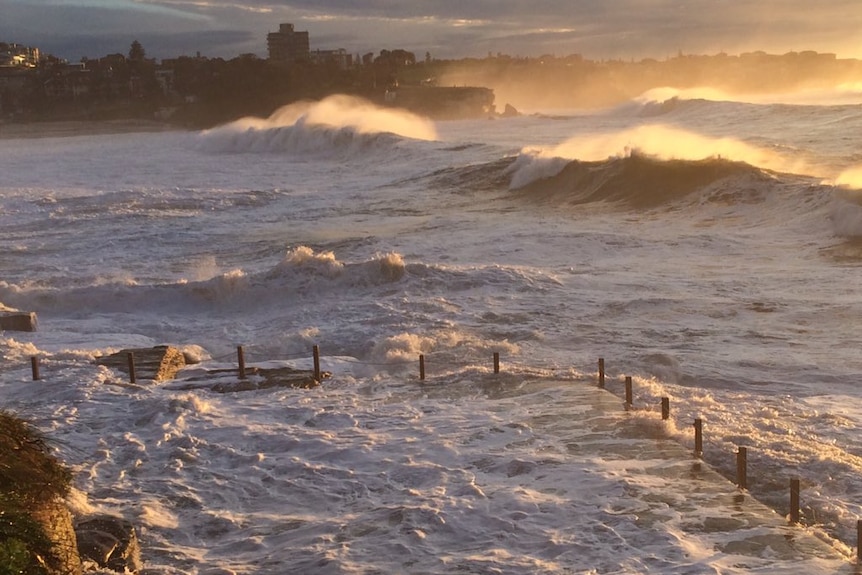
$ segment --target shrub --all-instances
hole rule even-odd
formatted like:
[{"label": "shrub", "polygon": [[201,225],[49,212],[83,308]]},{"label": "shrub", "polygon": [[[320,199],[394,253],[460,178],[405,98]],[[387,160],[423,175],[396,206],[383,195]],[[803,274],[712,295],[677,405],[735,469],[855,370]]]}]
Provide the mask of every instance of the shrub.
[{"label": "shrub", "polygon": [[43,435],[28,423],[7,412],[0,411],[0,575],[43,575],[57,562],[50,539],[29,513],[36,507],[68,494],[72,473],[51,454]]}]

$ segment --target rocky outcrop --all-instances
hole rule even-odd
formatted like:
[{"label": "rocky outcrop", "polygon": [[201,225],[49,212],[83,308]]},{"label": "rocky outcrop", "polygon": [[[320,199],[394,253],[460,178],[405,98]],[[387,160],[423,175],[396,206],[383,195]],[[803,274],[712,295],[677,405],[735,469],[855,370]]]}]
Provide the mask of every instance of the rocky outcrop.
[{"label": "rocky outcrop", "polygon": [[82,564],[79,556],[73,524],[72,516],[64,500],[58,497],[47,501],[40,502],[31,509],[31,517],[40,525],[51,544],[51,561],[46,562],[50,568],[50,572],[60,575],[80,575],[82,571]]},{"label": "rocky outcrop", "polygon": [[0,410],[0,573],[43,573],[47,575],[81,575],[84,568],[90,569],[93,565],[123,573],[136,573],[141,567],[139,543],[133,526],[123,519],[107,516],[90,517],[73,524],[73,518],[65,499],[70,489],[71,471],[54,456],[41,432],[13,414]]},{"label": "rocky outcrop", "polygon": [[[312,388],[320,385],[320,381],[331,376],[330,372],[321,372],[319,380],[315,376],[314,371],[296,369],[288,367],[245,367],[245,377],[240,377],[238,369],[219,369],[205,370],[182,378],[171,384],[172,389],[190,389],[207,388],[219,393],[226,393],[283,387],[302,388]],[[118,352],[96,359],[95,362],[129,374],[129,354],[132,354],[136,380],[149,380],[160,382],[176,378],[180,369],[191,363],[179,349],[169,346],[158,346],[151,348],[124,349]]]},{"label": "rocky outcrop", "polygon": [[129,354],[133,356],[136,380],[141,379],[151,380],[157,382],[173,379],[179,370],[186,366],[186,358],[180,350],[171,346],[156,346],[152,348],[141,348],[125,349],[107,356],[96,358],[96,364],[111,367],[128,374],[130,373]]},{"label": "rocky outcrop", "polygon": [[0,410],[0,520],[0,551],[4,561],[0,568],[0,573],[45,572],[51,575],[78,575],[81,571],[71,517],[65,502],[71,479],[71,473],[53,454],[41,432],[13,414]]},{"label": "rocky outcrop", "polygon": [[37,328],[37,316],[35,312],[29,312],[13,310],[6,310],[0,309],[0,331],[15,331],[34,332]]},{"label": "rocky outcrop", "polygon": [[93,562],[101,568],[106,568],[121,573],[135,573],[141,569],[140,547],[135,528],[131,523],[121,518],[107,515],[100,515],[91,517],[78,521],[75,526],[75,531],[77,538],[78,553],[84,562]]},{"label": "rocky outcrop", "polygon": [[520,114],[517,109],[513,106],[507,103],[504,108],[504,111],[501,113],[501,117],[507,118],[520,116]]}]

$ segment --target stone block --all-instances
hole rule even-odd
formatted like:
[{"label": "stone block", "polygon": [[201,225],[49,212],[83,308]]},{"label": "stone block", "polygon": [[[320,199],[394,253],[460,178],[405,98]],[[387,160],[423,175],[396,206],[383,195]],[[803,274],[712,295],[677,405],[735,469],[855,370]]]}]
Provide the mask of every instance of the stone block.
[{"label": "stone block", "polygon": [[0,311],[0,331],[15,331],[34,332],[37,328],[37,317],[35,312],[11,311]]},{"label": "stone block", "polygon": [[113,354],[95,359],[96,363],[117,369],[125,373],[129,373],[128,353],[133,353],[136,379],[146,379],[158,382],[173,379],[178,371],[186,365],[185,355],[178,349],[171,346],[156,346],[152,348],[144,348],[124,349]]}]

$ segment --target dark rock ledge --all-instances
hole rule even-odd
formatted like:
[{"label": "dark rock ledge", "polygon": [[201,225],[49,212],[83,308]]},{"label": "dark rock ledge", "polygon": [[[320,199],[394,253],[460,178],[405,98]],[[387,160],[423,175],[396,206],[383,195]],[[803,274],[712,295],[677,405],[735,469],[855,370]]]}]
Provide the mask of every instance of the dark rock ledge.
[{"label": "dark rock ledge", "polygon": [[105,516],[82,517],[75,523],[66,501],[71,487],[72,471],[57,459],[45,436],[30,424],[12,413],[0,410],[0,574],[80,575],[84,572],[105,569],[127,574],[137,573],[141,570],[140,552],[136,533],[132,524],[120,518]]},{"label": "dark rock ledge", "polygon": [[[130,374],[129,354],[133,356],[136,381],[145,380],[160,382],[172,380],[170,385],[171,389],[183,390],[201,388],[205,388],[221,393],[246,391],[284,387],[309,389],[320,385],[320,381],[315,378],[313,370],[302,370],[285,367],[268,368],[251,366],[245,368],[245,377],[240,377],[238,369],[225,369],[199,370],[194,373],[184,377],[180,370],[194,362],[187,357],[177,348],[170,346],[157,346],[152,348],[142,348],[126,349],[96,359],[96,363]],[[320,379],[326,379],[332,375],[328,372],[321,372]]]},{"label": "dark rock ledge", "polygon": [[93,563],[100,568],[108,569],[121,573],[137,573],[142,567],[140,552],[140,546],[134,526],[129,522],[121,518],[107,515],[99,515],[89,517],[76,521],[74,527],[79,555],[85,566],[89,562]]},{"label": "dark rock ledge", "polygon": [[0,303],[0,331],[17,331],[32,332],[36,331],[38,322],[36,313],[9,309],[4,307]]}]

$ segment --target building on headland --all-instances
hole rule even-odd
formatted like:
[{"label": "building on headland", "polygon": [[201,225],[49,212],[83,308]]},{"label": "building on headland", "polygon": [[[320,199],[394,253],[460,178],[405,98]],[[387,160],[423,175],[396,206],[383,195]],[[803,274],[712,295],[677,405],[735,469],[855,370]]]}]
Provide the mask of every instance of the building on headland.
[{"label": "building on headland", "polygon": [[306,31],[296,31],[293,24],[287,23],[280,24],[278,32],[272,32],[267,35],[268,56],[271,61],[282,63],[293,63],[307,61],[310,55],[310,50],[309,33]]},{"label": "building on headland", "polygon": [[0,42],[0,67],[9,68],[35,68],[39,63],[41,55],[39,49],[14,43],[10,43]]},{"label": "building on headland", "polygon": [[317,65],[332,65],[341,70],[347,70],[353,66],[353,56],[344,49],[326,50],[318,50],[310,51],[309,58],[311,63]]}]

